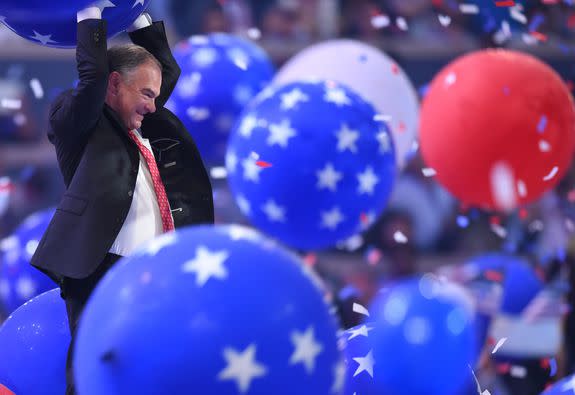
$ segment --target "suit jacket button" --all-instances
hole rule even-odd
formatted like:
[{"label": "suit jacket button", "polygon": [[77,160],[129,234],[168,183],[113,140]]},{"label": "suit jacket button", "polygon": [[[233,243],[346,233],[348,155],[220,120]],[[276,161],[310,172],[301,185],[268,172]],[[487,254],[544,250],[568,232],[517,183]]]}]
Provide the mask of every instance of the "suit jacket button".
[{"label": "suit jacket button", "polygon": [[128,193],[128,197],[129,195],[130,197],[133,195],[133,191],[130,190]]}]

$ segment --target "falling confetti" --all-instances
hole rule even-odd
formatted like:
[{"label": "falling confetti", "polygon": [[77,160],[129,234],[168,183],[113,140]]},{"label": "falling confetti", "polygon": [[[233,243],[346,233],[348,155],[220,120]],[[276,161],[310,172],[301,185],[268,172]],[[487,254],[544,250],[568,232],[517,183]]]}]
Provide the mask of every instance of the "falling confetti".
[{"label": "falling confetti", "polygon": [[456,220],[459,227],[464,228],[466,228],[469,224],[469,218],[463,215],[459,215]]},{"label": "falling confetti", "polygon": [[426,177],[431,177],[436,175],[436,171],[432,168],[423,168],[422,170],[422,174]]},{"label": "falling confetti", "polygon": [[514,0],[505,0],[501,1],[495,1],[495,5],[498,7],[511,7],[515,6],[515,4]]},{"label": "falling confetti", "polygon": [[400,231],[396,231],[394,234],[394,241],[400,244],[404,244],[408,242],[408,238]]},{"label": "falling confetti", "polygon": [[19,99],[13,99],[3,98],[0,102],[0,107],[10,110],[20,110],[22,106],[22,101]]},{"label": "falling confetti", "polygon": [[554,166],[550,172],[549,174],[548,174],[544,177],[543,178],[544,181],[548,181],[554,178],[558,171],[559,170],[557,166]]},{"label": "falling confetti", "polygon": [[479,12],[479,8],[477,5],[473,4],[466,3],[464,4],[460,4],[459,9],[461,13],[466,14],[478,14]]},{"label": "falling confetti", "polygon": [[30,85],[36,99],[40,99],[44,97],[44,92],[41,84],[39,80],[35,78],[31,80],[30,81]]},{"label": "falling confetti", "polygon": [[511,365],[509,373],[511,377],[520,378],[525,378],[527,375],[527,369],[523,366],[515,365]]},{"label": "falling confetti", "polygon": [[507,339],[508,338],[504,337],[500,339],[499,340],[491,352],[491,354],[495,354]]},{"label": "falling confetti", "polygon": [[272,164],[268,162],[260,160],[258,160],[257,162],[256,160],[256,165],[263,168],[267,168],[272,166]]},{"label": "falling confetti", "polygon": [[365,307],[360,304],[356,303],[354,303],[353,306],[353,312],[367,316],[371,316],[370,315],[368,311]]}]

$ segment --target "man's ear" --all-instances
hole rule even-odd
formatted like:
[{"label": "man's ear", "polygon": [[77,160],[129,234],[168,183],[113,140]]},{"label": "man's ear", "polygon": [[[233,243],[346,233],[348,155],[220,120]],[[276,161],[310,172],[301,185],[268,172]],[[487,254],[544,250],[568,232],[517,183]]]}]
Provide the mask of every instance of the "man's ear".
[{"label": "man's ear", "polygon": [[121,75],[116,71],[114,71],[109,75],[108,86],[111,94],[115,96],[117,95],[120,87],[121,81]]}]

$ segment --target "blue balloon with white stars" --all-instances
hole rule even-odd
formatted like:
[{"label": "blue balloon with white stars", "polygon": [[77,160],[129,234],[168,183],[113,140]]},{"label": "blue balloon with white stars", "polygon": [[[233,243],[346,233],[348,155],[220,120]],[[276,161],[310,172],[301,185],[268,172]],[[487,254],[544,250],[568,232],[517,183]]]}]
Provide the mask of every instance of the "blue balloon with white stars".
[{"label": "blue balloon with white stars", "polygon": [[304,250],[328,248],[366,229],[386,206],[396,174],[395,156],[391,133],[372,106],[348,88],[331,81],[296,82],[265,90],[246,108],[231,137],[226,158],[229,183],[241,210],[258,229],[292,247]]},{"label": "blue balloon with white stars", "polygon": [[26,218],[10,236],[0,241],[0,307],[8,314],[32,298],[57,286],[47,275],[30,265],[30,260],[50,222],[55,210],[54,207],[31,214]]},{"label": "blue balloon with white stars", "polygon": [[368,325],[362,324],[341,333],[339,338],[340,344],[344,351],[346,372],[345,377],[344,395],[352,395],[356,394],[363,395],[385,395],[374,385],[374,368],[375,362],[373,358],[373,351],[368,340],[369,334],[374,328]]},{"label": "blue balloon with white stars", "polygon": [[571,375],[559,381],[554,384],[540,395],[571,395],[575,393],[575,375]]},{"label": "blue balloon with white stars", "polygon": [[463,288],[455,284],[441,281],[431,274],[402,281],[380,291],[369,310],[370,316],[367,321],[374,328],[369,334],[369,342],[373,350],[374,368],[374,383],[383,394],[404,395],[424,394],[429,395],[455,395],[467,384],[471,373],[469,366],[473,366],[479,350],[476,341],[473,300]]},{"label": "blue balloon with white stars", "polygon": [[337,321],[320,282],[297,257],[254,231],[239,225],[190,227],[163,235],[130,257],[121,259],[101,281],[88,302],[79,325],[74,360],[78,392],[85,395],[98,394],[114,395],[132,393],[142,395],[189,393],[237,395],[319,395],[338,394],[343,381],[341,356],[337,346]]},{"label": "blue balloon with white stars", "polygon": [[60,296],[60,289],[56,288],[41,294],[27,302],[12,313],[0,327],[0,383],[8,388],[16,394],[29,395],[61,394],[65,393],[66,385],[66,364],[67,352],[71,337],[69,329],[65,303]]},{"label": "blue balloon with white stars", "polygon": [[[20,36],[34,43],[49,47],[60,48],[75,48],[77,44],[77,12],[83,8],[81,3],[77,4],[68,0],[58,0],[54,1],[46,1],[46,10],[32,13],[25,13],[5,14],[4,23],[7,27]],[[97,6],[102,10],[102,19],[107,20],[107,37],[111,38],[120,33],[130,26],[142,12],[146,10],[150,0],[102,0],[97,2]],[[53,12],[52,7],[54,3],[64,3],[68,6],[58,8],[59,12]]]},{"label": "blue balloon with white stars", "polygon": [[271,60],[264,50],[254,43],[233,35],[222,33],[216,33],[205,36],[194,36],[177,44],[174,50],[174,56],[180,66],[182,73],[174,91],[166,106],[180,118],[196,142],[203,159],[210,166],[223,165],[228,138],[233,125],[248,102],[262,90],[273,77],[275,70]]}]

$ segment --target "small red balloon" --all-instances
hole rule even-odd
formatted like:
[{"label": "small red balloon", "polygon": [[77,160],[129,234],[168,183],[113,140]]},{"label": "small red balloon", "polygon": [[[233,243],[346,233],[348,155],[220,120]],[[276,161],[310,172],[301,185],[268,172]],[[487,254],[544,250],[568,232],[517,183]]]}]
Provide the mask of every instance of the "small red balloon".
[{"label": "small red balloon", "polygon": [[575,112],[573,100],[565,84],[556,72],[535,57],[515,51],[490,49],[472,53],[457,59],[448,65],[435,77],[423,102],[420,120],[420,144],[422,155],[427,165],[435,170],[437,180],[464,203],[482,208],[507,210],[535,200],[556,185],[570,165],[575,148]]},{"label": "small red balloon", "polygon": [[0,395],[15,395],[14,392],[11,391],[7,388],[1,384],[0,385]]}]

